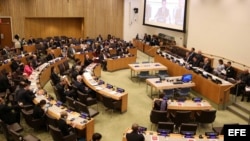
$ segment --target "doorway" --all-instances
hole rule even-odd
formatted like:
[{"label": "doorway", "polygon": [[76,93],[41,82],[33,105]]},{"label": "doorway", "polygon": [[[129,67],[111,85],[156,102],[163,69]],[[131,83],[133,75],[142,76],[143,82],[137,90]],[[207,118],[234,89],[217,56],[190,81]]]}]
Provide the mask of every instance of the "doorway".
[{"label": "doorway", "polygon": [[5,17],[7,18],[0,17],[0,47],[2,48],[6,46],[10,47],[11,48],[13,46],[12,39],[11,22],[11,18]]}]

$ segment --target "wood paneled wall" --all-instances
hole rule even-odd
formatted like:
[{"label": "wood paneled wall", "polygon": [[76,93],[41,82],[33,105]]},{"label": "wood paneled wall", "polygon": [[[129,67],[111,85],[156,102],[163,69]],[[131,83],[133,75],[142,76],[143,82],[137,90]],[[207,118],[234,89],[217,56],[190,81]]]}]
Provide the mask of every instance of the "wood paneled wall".
[{"label": "wood paneled wall", "polygon": [[[31,26],[25,26],[25,23],[30,23],[25,20],[29,20],[30,17],[38,17],[47,18],[51,17],[58,18],[81,17],[85,20],[82,22],[83,32],[83,37],[89,36],[90,37],[95,37],[99,34],[102,34],[105,38],[107,34],[115,35],[116,37],[123,38],[123,10],[124,0],[0,0],[1,9],[0,16],[12,16],[13,33],[16,34],[16,33],[23,37],[27,35],[36,37],[32,35],[32,31]],[[51,35],[45,35],[48,36],[53,36]],[[33,28],[37,27],[32,27]]]},{"label": "wood paneled wall", "polygon": [[82,27],[83,19],[81,18],[25,18],[25,30],[26,28],[25,35],[26,39],[27,39],[31,36],[33,36],[35,38],[41,37],[42,38],[48,37],[48,35],[51,37],[64,35],[70,37],[77,37],[75,38],[83,37],[83,31]]}]

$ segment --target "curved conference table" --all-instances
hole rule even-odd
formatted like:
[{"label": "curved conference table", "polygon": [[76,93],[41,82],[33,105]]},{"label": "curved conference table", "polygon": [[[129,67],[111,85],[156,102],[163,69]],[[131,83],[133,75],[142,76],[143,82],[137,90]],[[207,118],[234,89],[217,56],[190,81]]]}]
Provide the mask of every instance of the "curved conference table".
[{"label": "curved conference table", "polygon": [[96,75],[97,77],[100,70],[101,72],[101,66],[97,63],[92,63],[86,68],[84,73],[83,74],[83,80],[87,86],[91,88],[93,90],[97,92],[98,94],[106,96],[111,98],[115,100],[121,100],[121,108],[120,110],[122,113],[127,111],[128,97],[128,93],[125,91],[121,93],[116,91],[118,89],[109,89],[105,86],[108,84],[101,84],[99,85],[97,80],[96,79]]},{"label": "curved conference table", "polygon": [[[59,105],[55,104],[58,103],[54,100],[51,100],[47,97],[44,95],[36,95],[36,98],[34,99],[34,103],[39,103],[40,100],[45,99],[47,102],[48,103],[52,104],[49,106],[47,111],[49,115],[57,119],[61,118],[60,117],[60,112],[65,111],[67,111],[69,116],[68,117],[67,121],[69,122],[72,121],[75,125],[76,130],[77,128],[77,134],[80,136],[86,137],[86,141],[90,141],[93,133],[94,133],[94,118],[88,119],[82,116],[81,115],[80,113],[68,110],[66,107]],[[50,68],[53,66],[57,68],[58,64],[62,63],[68,59],[59,57],[52,60],[41,65],[35,70],[33,72],[30,76],[31,85],[30,88],[34,90],[42,87],[50,80]],[[73,121],[71,120],[74,119]]]}]

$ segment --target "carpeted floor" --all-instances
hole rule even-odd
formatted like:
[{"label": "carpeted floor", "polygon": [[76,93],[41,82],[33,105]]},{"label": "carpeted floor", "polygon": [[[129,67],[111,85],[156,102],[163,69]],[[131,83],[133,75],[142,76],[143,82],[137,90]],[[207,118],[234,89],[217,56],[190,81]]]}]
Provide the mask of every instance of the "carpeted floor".
[{"label": "carpeted floor", "polygon": [[[149,92],[146,91],[146,86],[145,82],[140,83],[140,84],[136,81],[130,79],[130,70],[128,69],[118,71],[112,72],[103,72],[102,70],[101,78],[99,78],[103,80],[118,87],[124,88],[128,93],[128,111],[124,113],[115,112],[111,115],[111,111],[106,111],[102,103],[99,103],[99,110],[100,114],[95,117],[95,132],[100,132],[103,136],[102,141],[121,141],[124,131],[128,128],[134,123],[138,123],[139,125],[144,126],[151,130],[151,125],[149,117],[150,111],[152,108],[152,99],[148,96],[147,96]],[[247,124],[246,122],[232,113],[226,110],[218,110],[217,112],[216,119],[213,125],[216,126],[221,126],[225,123],[233,123],[237,122],[241,124]],[[24,126],[24,130],[23,134],[31,133],[37,136],[43,141],[51,141],[52,139],[49,132],[43,131],[34,131],[26,125],[24,121],[22,121],[22,125]],[[138,52],[137,62],[148,61],[152,61],[153,63],[153,58],[150,57],[139,51]],[[206,131],[211,131],[211,125],[203,125],[198,128],[197,134],[202,134]],[[50,83],[46,83],[45,89],[51,94],[53,93],[52,87],[51,87]],[[0,141],[4,140],[3,134],[0,134]],[[155,128],[152,129],[153,131]]]}]

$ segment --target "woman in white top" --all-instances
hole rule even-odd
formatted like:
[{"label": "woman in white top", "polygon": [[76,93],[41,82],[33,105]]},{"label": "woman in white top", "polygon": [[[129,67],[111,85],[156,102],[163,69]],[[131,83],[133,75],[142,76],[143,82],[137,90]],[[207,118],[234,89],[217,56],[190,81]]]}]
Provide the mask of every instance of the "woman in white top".
[{"label": "woman in white top", "polygon": [[15,35],[13,40],[14,46],[16,50],[16,53],[19,54],[20,54],[21,44],[20,39],[19,41],[19,36],[17,35]]}]

